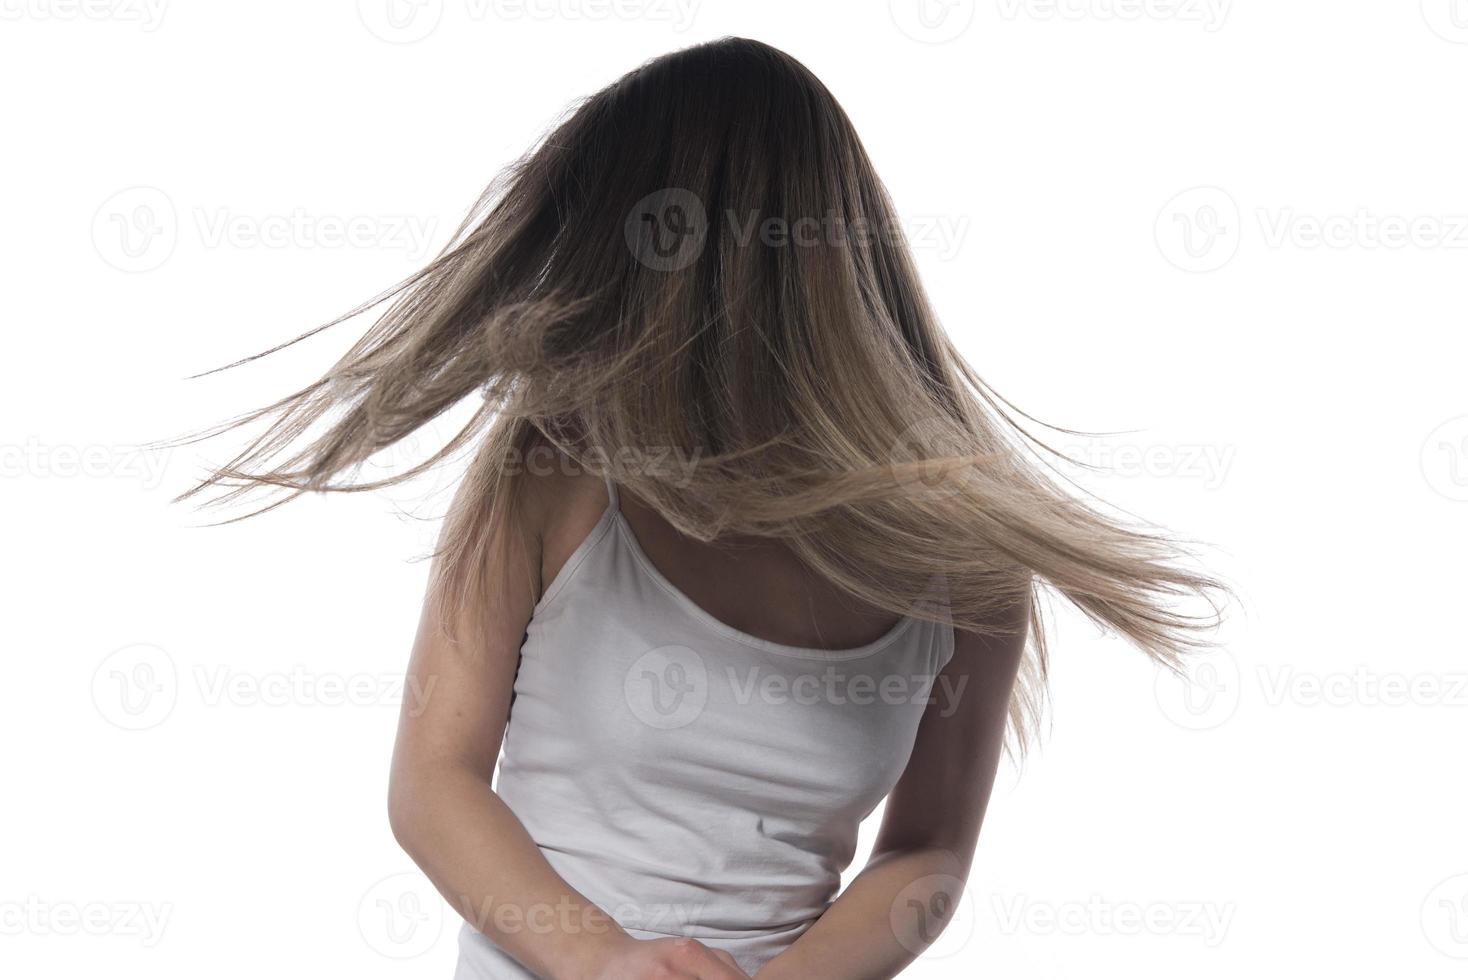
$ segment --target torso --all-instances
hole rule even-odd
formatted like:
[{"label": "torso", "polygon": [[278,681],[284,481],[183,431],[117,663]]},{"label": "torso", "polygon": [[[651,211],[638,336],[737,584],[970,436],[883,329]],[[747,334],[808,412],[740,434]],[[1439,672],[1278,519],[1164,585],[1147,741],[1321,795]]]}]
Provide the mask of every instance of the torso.
[{"label": "torso", "polygon": [[[532,614],[521,651],[495,788],[560,876],[639,939],[686,934],[730,953],[750,975],[800,936],[828,907],[855,852],[859,825],[891,790],[906,766],[935,681],[955,650],[952,628],[932,621],[858,609],[810,576],[788,551],[759,542],[730,542],[715,548],[686,540],[644,506],[578,480],[574,492],[558,496],[560,519],[544,526],[542,595]],[[456,980],[525,980],[531,976],[466,923]]]}]

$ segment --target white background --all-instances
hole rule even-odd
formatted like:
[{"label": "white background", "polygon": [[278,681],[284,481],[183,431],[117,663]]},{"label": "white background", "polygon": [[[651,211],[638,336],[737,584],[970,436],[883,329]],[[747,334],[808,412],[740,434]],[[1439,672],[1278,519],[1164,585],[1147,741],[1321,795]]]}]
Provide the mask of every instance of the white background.
[{"label": "white background", "polygon": [[998,390],[1043,421],[1120,436],[1060,445],[1115,470],[1089,482],[1111,501],[1212,545],[1211,563],[1238,584],[1245,602],[1188,691],[1065,609],[1057,610],[1053,726],[1042,750],[1001,777],[959,922],[910,977],[1461,976],[1468,961],[1468,789],[1461,762],[1468,710],[1463,634],[1468,468],[1464,290],[1468,256],[1467,2],[1114,0],[799,3],[770,1],[420,0],[389,21],[385,0],[326,4],[0,0],[4,151],[0,230],[5,674],[0,696],[7,776],[0,843],[0,972],[13,977],[448,977],[457,923],[392,842],[384,813],[386,770],[406,656],[434,529],[441,481],[384,494],[301,501],[265,517],[215,530],[169,499],[232,444],[149,455],[133,448],[250,408],[313,378],[359,329],[351,323],[277,357],[203,380],[183,379],[299,333],[403,277],[440,247],[476,193],[565,107],[650,56],[729,33],[782,46],[822,76],[853,117],[902,214],[936,305],[965,353]]}]

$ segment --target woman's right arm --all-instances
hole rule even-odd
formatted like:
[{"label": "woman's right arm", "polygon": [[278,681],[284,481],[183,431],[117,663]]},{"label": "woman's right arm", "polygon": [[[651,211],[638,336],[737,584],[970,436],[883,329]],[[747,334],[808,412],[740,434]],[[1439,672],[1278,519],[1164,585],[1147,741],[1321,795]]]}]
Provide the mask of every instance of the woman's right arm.
[{"label": "woman's right arm", "polygon": [[552,868],[519,820],[490,786],[505,727],[520,646],[537,597],[547,516],[556,514],[554,486],[547,486],[534,507],[524,507],[526,527],[516,529],[509,547],[498,549],[492,579],[502,596],[487,636],[469,645],[446,637],[439,607],[432,597],[425,603],[410,660],[406,690],[420,693],[404,700],[393,757],[389,795],[389,816],[396,839],[450,904],[476,928],[538,976],[552,980],[642,980],[646,977],[734,979],[746,977],[728,956],[689,939],[633,940],[613,919],[570,886]]}]

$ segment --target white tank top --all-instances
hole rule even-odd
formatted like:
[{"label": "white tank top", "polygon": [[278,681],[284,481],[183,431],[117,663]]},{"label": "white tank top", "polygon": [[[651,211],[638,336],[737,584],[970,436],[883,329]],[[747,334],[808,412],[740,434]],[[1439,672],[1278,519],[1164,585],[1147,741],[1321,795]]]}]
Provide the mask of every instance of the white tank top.
[{"label": "white tank top", "polygon": [[[744,633],[714,618],[666,579],[643,552],[609,483],[609,507],[536,604],[522,647],[496,788],[558,874],[636,937],[687,936],[728,951],[749,975],[799,937],[827,909],[855,852],[859,824],[889,792],[905,768],[937,675],[953,654],[953,628],[909,615],[876,641],[853,649],[823,650],[783,645]],[[535,976],[466,922],[455,980],[522,980]]]}]

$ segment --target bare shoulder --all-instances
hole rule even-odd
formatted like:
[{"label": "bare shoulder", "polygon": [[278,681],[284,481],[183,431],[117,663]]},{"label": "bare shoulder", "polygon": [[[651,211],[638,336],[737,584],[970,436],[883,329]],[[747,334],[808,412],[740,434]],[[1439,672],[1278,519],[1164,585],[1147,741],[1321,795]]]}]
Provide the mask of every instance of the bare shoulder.
[{"label": "bare shoulder", "polygon": [[587,472],[568,457],[555,450],[547,450],[531,458],[521,475],[518,495],[526,523],[540,543],[540,576],[542,588],[550,583],[575,550],[593,529],[606,511],[608,500],[605,484],[600,477]]},{"label": "bare shoulder", "polygon": [[950,663],[955,671],[978,669],[995,672],[1001,676],[1013,673],[1024,656],[1032,614],[1032,597],[1027,589],[1018,595],[1013,602],[989,614],[982,630],[954,629],[955,656]]}]

